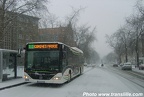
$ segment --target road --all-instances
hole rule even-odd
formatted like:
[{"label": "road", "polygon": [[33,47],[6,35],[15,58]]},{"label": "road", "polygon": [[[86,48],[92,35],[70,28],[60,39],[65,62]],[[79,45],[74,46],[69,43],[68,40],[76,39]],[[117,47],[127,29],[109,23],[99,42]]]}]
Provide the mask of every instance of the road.
[{"label": "road", "polygon": [[[96,97],[94,96],[101,97],[131,97],[133,96],[132,95],[136,95],[132,97],[142,97],[143,97],[144,91],[144,87],[141,86],[131,81],[134,79],[129,80],[122,76],[126,75],[126,76],[131,78],[131,75],[127,76],[129,75],[122,73],[122,75],[119,75],[118,72],[120,73],[123,72],[119,70],[117,71],[109,68],[114,68],[112,67],[98,67],[98,66],[94,68],[84,72],[84,74],[76,78],[69,83],[68,83],[61,85],[43,84],[36,84],[30,83],[16,87],[11,88],[0,91],[0,96],[3,97]],[[138,81],[141,81],[138,78],[137,78]],[[144,81],[142,81],[144,85]],[[127,96],[130,95],[131,94],[131,96]]]}]

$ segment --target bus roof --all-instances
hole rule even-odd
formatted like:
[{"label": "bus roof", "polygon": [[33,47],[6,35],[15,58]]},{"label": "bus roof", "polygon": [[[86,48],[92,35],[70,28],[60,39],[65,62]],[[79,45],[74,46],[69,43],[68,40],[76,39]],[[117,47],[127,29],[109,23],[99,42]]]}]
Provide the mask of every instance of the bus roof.
[{"label": "bus roof", "polygon": [[65,43],[59,42],[29,42],[26,44],[30,44],[43,43],[54,43],[63,44]]},{"label": "bus roof", "polygon": [[71,47],[71,50],[77,52],[81,53],[82,55],[83,53],[84,52],[76,47]]}]

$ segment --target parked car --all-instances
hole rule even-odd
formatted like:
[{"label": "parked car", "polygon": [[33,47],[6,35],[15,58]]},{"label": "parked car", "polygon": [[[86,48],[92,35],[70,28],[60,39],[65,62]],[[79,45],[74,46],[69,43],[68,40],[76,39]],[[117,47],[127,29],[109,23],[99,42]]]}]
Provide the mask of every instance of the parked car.
[{"label": "parked car", "polygon": [[118,64],[113,64],[113,67],[118,67]]},{"label": "parked car", "polygon": [[144,64],[140,64],[139,66],[139,70],[144,70]]},{"label": "parked car", "polygon": [[122,67],[123,65],[123,63],[120,63],[119,66]]},{"label": "parked car", "polygon": [[128,63],[124,63],[121,67],[122,70],[132,70],[132,66],[130,62],[126,62]]}]

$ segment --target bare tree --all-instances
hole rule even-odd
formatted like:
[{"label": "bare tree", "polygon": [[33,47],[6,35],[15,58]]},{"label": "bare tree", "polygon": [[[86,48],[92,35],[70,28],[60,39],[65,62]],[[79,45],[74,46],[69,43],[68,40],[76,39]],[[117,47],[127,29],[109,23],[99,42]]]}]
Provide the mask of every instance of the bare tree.
[{"label": "bare tree", "polygon": [[84,10],[86,9],[81,7],[78,9],[74,9],[72,6],[72,13],[68,16],[66,17],[66,21],[67,23],[72,25],[72,28],[74,32],[73,32],[77,46],[84,51],[84,53],[86,60],[90,62],[92,58],[92,56],[91,52],[95,53],[96,54],[92,48],[91,45],[96,39],[96,27],[93,27],[92,29],[92,27],[85,24],[80,26],[77,26],[77,21],[78,23],[80,13]]},{"label": "bare tree", "polygon": [[129,27],[130,25],[133,30],[133,35],[132,36],[134,37],[132,41],[133,41],[132,44],[135,44],[135,48],[136,54],[137,65],[139,66],[139,58],[140,48],[139,44],[140,40],[142,34],[144,34],[144,20],[142,16],[136,15],[138,16],[133,16],[128,19],[127,20],[128,25],[129,23]]},{"label": "bare tree", "polygon": [[110,52],[110,53],[105,56],[104,55],[103,61],[111,64],[113,63],[116,64],[117,62],[117,54],[113,52]]},{"label": "bare tree", "polygon": [[128,55],[129,45],[131,32],[127,31],[128,30],[124,27],[122,28],[120,28],[117,33],[118,34],[118,38],[121,42],[124,47],[125,61],[128,62]]},{"label": "bare tree", "polygon": [[[144,34],[144,8],[143,4],[144,4],[143,0],[138,0],[137,5],[136,3],[136,7],[137,13],[131,16],[126,19],[126,25],[124,25],[124,27],[119,29],[116,33],[114,33],[111,37],[107,36],[107,41],[111,47],[113,47],[116,52],[118,49],[117,55],[120,52],[125,54],[125,58],[127,62],[127,57],[133,54],[135,50],[136,56],[137,65],[139,66],[139,58],[141,51],[140,52],[141,48],[140,43],[143,43],[143,41],[140,42],[141,39],[142,41],[142,37]],[[125,49],[121,50],[123,49],[120,50],[121,47]]]},{"label": "bare tree", "polygon": [[[84,42],[86,42],[87,33],[89,32],[89,28],[91,28],[85,25],[83,25],[79,27],[75,30],[76,32],[75,33],[75,39],[78,46]],[[78,31],[76,31],[76,30],[77,30]]]},{"label": "bare tree", "polygon": [[43,16],[42,17],[40,24],[40,27],[43,28],[53,28],[58,27],[62,24],[61,23],[58,19],[58,17],[54,14],[49,12],[47,13]]},{"label": "bare tree", "polygon": [[78,8],[80,9],[76,9],[72,7],[71,6],[72,10],[73,11],[69,14],[71,15],[66,16],[66,24],[67,24],[71,23],[73,26],[77,24],[75,23],[77,23],[79,19],[78,19],[80,15],[80,13],[84,10],[86,9],[83,7]]},{"label": "bare tree", "polygon": [[119,41],[117,37],[117,33],[113,33],[115,34],[110,35],[112,36],[106,35],[106,40],[107,38],[106,43],[110,44],[108,45],[113,48],[115,52],[118,56],[118,63],[121,63],[121,58],[124,51],[123,47],[123,43],[122,45],[121,41]]},{"label": "bare tree", "polygon": [[109,37],[108,34],[106,38],[107,38],[107,42],[113,49],[114,47],[114,50],[118,56],[119,60],[120,63],[121,61],[121,56],[124,55],[125,57],[125,62],[128,62],[128,57],[129,51],[128,53],[129,49],[130,35],[131,35],[129,31],[127,31],[126,27],[122,27],[118,29],[114,34]]},{"label": "bare tree", "polygon": [[86,60],[90,62],[90,61],[92,57],[91,58],[91,53],[89,52],[93,51],[92,48],[91,44],[96,40],[96,27],[92,28],[92,30],[89,29],[92,27],[85,25],[80,26],[82,27],[77,28],[77,33],[75,33],[75,37],[78,47],[82,49],[84,52],[85,58],[88,59]]},{"label": "bare tree", "polygon": [[6,27],[13,22],[15,18],[22,14],[32,14],[34,15],[40,11],[46,9],[46,6],[43,4],[48,1],[47,0],[0,0],[0,46],[3,47],[4,34],[6,29],[7,29]]}]

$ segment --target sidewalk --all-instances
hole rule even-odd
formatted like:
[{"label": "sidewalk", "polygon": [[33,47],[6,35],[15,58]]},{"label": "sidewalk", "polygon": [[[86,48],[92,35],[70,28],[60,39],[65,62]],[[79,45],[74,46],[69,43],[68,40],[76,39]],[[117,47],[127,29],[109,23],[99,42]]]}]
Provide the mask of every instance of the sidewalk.
[{"label": "sidewalk", "polygon": [[15,78],[17,79],[12,79],[1,82],[0,83],[0,90],[1,90],[15,86],[22,84],[26,83],[25,82],[23,78]]},{"label": "sidewalk", "polygon": [[144,74],[144,70],[139,70],[139,68],[137,68],[133,67],[132,70],[132,71],[137,72],[143,74]]}]

